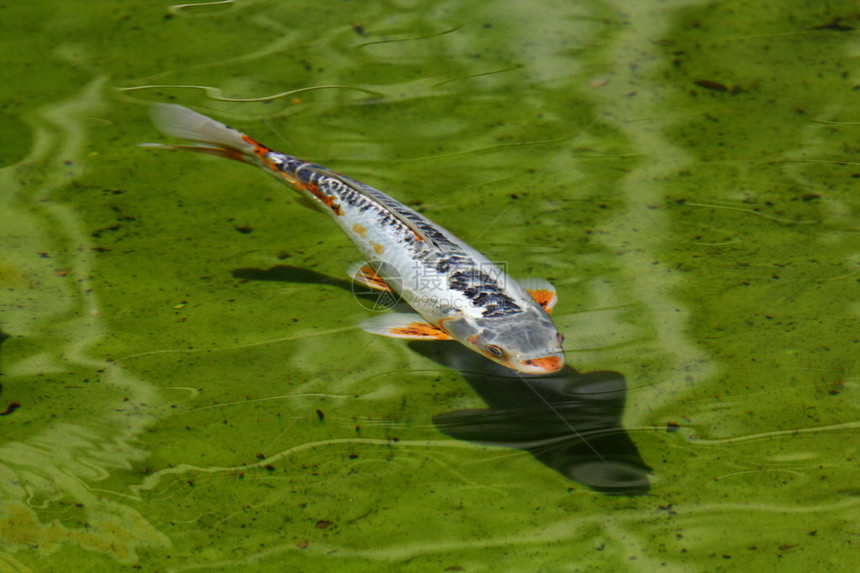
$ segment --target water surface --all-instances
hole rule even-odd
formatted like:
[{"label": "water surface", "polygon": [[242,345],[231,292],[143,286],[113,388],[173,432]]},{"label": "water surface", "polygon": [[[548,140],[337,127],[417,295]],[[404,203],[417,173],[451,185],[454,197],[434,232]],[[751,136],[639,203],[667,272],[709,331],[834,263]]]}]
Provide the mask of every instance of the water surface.
[{"label": "water surface", "polygon": [[[853,556],[857,511],[859,229],[856,3],[738,2],[357,2],[245,1],[184,5],[75,0],[4,5],[0,170],[0,426],[0,570],[437,571],[710,571],[743,569],[840,570]],[[317,161],[384,190],[451,229],[519,277],[548,277],[560,291],[555,313],[571,368],[560,378],[521,385],[446,345],[430,347],[370,336],[356,326],[374,312],[353,296],[344,273],[358,253],[329,221],[296,205],[287,189],[242,164],[136,147],[142,141],[164,141],[148,121],[148,103],[176,101],[229,122],[276,148]]]}]

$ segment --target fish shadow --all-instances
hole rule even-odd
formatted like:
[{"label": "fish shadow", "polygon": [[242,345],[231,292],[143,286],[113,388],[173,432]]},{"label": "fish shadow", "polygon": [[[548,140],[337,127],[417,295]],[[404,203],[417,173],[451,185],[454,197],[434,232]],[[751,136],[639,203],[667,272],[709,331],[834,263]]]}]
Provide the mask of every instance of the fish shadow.
[{"label": "fish shadow", "polygon": [[[0,416],[7,416],[11,414],[22,406],[17,402],[11,402],[4,411],[0,412]],[[0,327],[0,351],[2,351],[3,343],[8,339],[12,337],[7,334]],[[4,385],[0,384],[0,394],[4,393],[3,392],[3,386]],[[2,370],[0,370],[0,376],[4,375],[3,374]],[[0,367],[2,367],[2,360],[0,360]]]},{"label": "fish shadow", "polygon": [[[650,488],[648,476],[651,472],[621,423],[626,398],[627,384],[622,374],[610,371],[581,373],[569,366],[551,376],[524,376],[498,365],[454,342],[438,342],[410,341],[409,348],[444,366],[461,372],[471,387],[487,404],[489,408],[451,411],[435,415],[432,420],[438,430],[456,439],[475,443],[526,450],[546,466],[573,480],[604,494],[634,496],[646,494]],[[232,271],[232,277],[243,280],[266,281],[330,285],[344,290],[369,303],[377,302],[379,293],[357,293],[351,281],[329,276],[311,269],[277,264],[269,269],[240,268]]]},{"label": "fish shadow", "polygon": [[401,310],[406,311],[410,310],[398,295],[387,291],[380,291],[361,286],[351,280],[334,277],[306,268],[283,265],[277,265],[267,269],[241,268],[231,271],[232,276],[243,281],[268,281],[323,285],[329,285],[351,293],[360,304],[365,308],[376,311],[387,309]]},{"label": "fish shadow", "polygon": [[413,341],[408,344],[413,350],[443,365],[460,371],[471,386],[487,404],[488,408],[459,410],[437,414],[431,419],[438,430],[456,439],[481,444],[526,450],[543,464],[570,479],[604,494],[632,496],[644,495],[650,490],[650,469],[621,423],[626,399],[627,384],[622,374],[610,371],[580,373],[568,365],[558,373],[547,376],[519,375],[482,357],[459,345]]},{"label": "fish shadow", "polygon": [[[0,327],[0,358],[3,358],[2,357],[2,349],[3,343],[8,339],[12,337],[6,333],[2,330],[2,327]],[[0,366],[2,366],[2,360],[0,359]],[[4,374],[3,373],[1,369],[0,371],[0,375]],[[0,386],[0,389],[2,389],[2,386]]]},{"label": "fish shadow", "polygon": [[329,276],[311,269],[286,265],[276,265],[267,269],[245,268],[234,269],[231,273],[234,278],[249,281],[271,281],[310,284],[322,284],[329,285],[352,292],[352,281]]}]

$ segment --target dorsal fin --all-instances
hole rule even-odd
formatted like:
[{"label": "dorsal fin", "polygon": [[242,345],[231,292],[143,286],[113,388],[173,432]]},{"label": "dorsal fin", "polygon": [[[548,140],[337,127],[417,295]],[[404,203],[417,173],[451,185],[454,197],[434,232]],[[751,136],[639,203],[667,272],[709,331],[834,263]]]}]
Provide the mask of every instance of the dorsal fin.
[{"label": "dorsal fin", "polygon": [[374,188],[351,178],[324,167],[319,166],[316,171],[328,177],[339,180],[360,194],[368,201],[374,204],[376,208],[389,214],[405,227],[409,229],[419,241],[430,247],[437,249],[442,249],[425,230],[418,226],[409,216],[414,215],[416,219],[423,219],[423,217],[415,211],[391,198]]}]

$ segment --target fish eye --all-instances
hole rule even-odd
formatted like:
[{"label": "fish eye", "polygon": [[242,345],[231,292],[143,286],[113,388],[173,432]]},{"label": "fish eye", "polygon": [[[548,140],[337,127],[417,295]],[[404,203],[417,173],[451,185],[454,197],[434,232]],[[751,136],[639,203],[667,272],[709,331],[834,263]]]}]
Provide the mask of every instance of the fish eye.
[{"label": "fish eye", "polygon": [[559,344],[563,344],[565,339],[564,335],[562,333],[558,333],[558,340]]},{"label": "fish eye", "polygon": [[499,346],[495,345],[487,345],[486,348],[487,351],[494,356],[499,357],[503,356],[504,352]]}]

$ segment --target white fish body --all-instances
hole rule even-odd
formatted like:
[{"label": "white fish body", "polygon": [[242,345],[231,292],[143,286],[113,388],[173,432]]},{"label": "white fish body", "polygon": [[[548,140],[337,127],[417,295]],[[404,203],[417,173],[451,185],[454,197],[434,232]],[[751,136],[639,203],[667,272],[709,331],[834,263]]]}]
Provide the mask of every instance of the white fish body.
[{"label": "white fish body", "polygon": [[549,315],[557,299],[554,288],[546,281],[528,278],[521,286],[485,256],[421,214],[374,188],[323,167],[270,149],[241,133],[216,121],[178,105],[157,103],[153,108],[153,121],[165,134],[203,144],[191,146],[150,146],[187,149],[233,159],[259,166],[298,192],[331,217],[353,242],[368,262],[354,273],[354,278],[376,288],[394,291],[420,315],[386,314],[366,321],[361,325],[369,332],[402,338],[421,339],[455,339],[471,349],[498,363],[523,373],[544,374],[560,370],[565,363],[561,337]]}]

